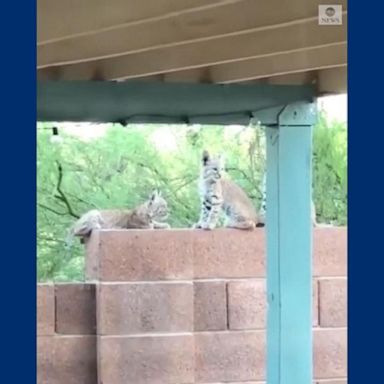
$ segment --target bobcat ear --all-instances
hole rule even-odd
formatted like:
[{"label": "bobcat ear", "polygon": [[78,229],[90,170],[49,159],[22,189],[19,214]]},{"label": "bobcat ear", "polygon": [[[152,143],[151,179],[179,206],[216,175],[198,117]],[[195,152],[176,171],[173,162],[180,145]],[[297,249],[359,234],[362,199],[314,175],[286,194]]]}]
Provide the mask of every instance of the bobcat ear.
[{"label": "bobcat ear", "polygon": [[209,161],[210,157],[209,152],[206,150],[204,150],[202,154],[202,161],[203,165],[207,165],[205,164]]},{"label": "bobcat ear", "polygon": [[155,197],[159,196],[158,191],[155,189],[154,189],[151,194],[149,198],[149,200],[152,202],[157,198]]}]

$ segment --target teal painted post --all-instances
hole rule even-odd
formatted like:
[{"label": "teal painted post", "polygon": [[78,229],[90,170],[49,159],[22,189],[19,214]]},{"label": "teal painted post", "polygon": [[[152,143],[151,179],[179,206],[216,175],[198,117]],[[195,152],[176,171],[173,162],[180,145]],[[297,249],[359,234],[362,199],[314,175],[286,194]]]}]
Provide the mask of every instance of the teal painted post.
[{"label": "teal painted post", "polygon": [[267,239],[267,284],[268,306],[267,341],[267,384],[310,384],[312,380],[312,238],[311,211],[311,169],[312,147],[312,127],[315,117],[314,104],[304,103],[305,104],[288,105],[277,114],[276,121],[267,127],[267,215],[266,223]]}]

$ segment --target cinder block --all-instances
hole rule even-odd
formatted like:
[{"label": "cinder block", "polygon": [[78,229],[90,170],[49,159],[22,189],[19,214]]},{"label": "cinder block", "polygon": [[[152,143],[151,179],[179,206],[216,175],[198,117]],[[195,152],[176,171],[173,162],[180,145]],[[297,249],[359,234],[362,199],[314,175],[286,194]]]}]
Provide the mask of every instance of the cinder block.
[{"label": "cinder block", "polygon": [[117,337],[99,336],[98,341],[99,363],[99,384],[150,384],[165,383],[169,384],[194,383],[194,344],[192,335],[180,335],[176,336],[140,337]]},{"label": "cinder block", "polygon": [[346,377],[347,375],[347,329],[318,329],[314,331],[314,377],[317,379],[332,379]]},{"label": "cinder block", "polygon": [[230,281],[228,284],[228,299],[229,321],[229,328],[234,330],[247,329],[263,329],[266,325],[266,312],[267,304],[265,279],[260,280],[236,281]]},{"label": "cinder block", "polygon": [[87,281],[98,281],[100,273],[99,266],[100,261],[101,257],[100,252],[100,231],[93,231],[89,240],[85,244],[85,274]]},{"label": "cinder block", "polygon": [[55,331],[55,310],[54,287],[52,284],[38,284],[37,287],[37,335],[43,336],[44,335],[53,335]]},{"label": "cinder block", "polygon": [[[264,329],[266,325],[267,300],[266,285],[265,279],[256,280],[230,281],[228,284],[228,297],[229,319],[229,328],[234,330],[247,329]],[[313,280],[313,326],[318,326],[318,296],[317,281]]]},{"label": "cinder block", "polygon": [[334,227],[330,228],[326,227],[322,228],[315,228],[313,235],[313,242],[314,262],[313,260],[314,275],[323,277],[330,276],[347,276],[347,228],[343,227]]},{"label": "cinder block", "polygon": [[103,230],[92,236],[87,248],[86,269],[88,278],[103,281],[139,281],[162,280],[191,279],[193,275],[193,252],[192,231],[184,230]]},{"label": "cinder block", "polygon": [[312,291],[313,311],[313,319],[312,326],[315,327],[319,326],[319,283],[317,279],[313,279]]},{"label": "cinder block", "polygon": [[41,336],[37,338],[37,384],[95,384],[97,380],[96,345],[96,336]]},{"label": "cinder block", "polygon": [[151,332],[191,332],[193,329],[193,287],[192,283],[183,283],[169,282],[164,283],[112,284],[100,283],[98,287],[98,334],[103,335],[124,335]]},{"label": "cinder block", "polygon": [[232,229],[218,229],[211,231],[198,230],[190,231],[193,235],[194,245],[194,274],[195,278],[230,278],[253,277],[261,277],[265,276],[265,239],[264,230],[258,228],[253,231],[244,231]]},{"label": "cinder block", "polygon": [[265,333],[260,331],[251,331],[247,332],[229,332],[201,333],[195,335],[195,379],[197,383],[220,382],[252,381],[263,380],[265,375],[265,353],[266,346],[265,337]]},{"label": "cinder block", "polygon": [[[106,230],[95,232],[87,246],[87,256],[86,269],[88,279],[106,281],[134,281],[165,280],[203,278],[222,278],[265,277],[265,232],[262,228],[254,231],[242,231],[231,229],[217,229],[213,231],[191,230],[172,230],[162,231],[134,230]],[[347,229],[338,227],[332,228],[314,228],[314,276],[345,276],[347,261]]]},{"label": "cinder block", "polygon": [[225,330],[227,327],[227,313],[226,290],[226,283],[223,281],[209,281],[205,282],[194,282],[194,331]]},{"label": "cinder block", "polygon": [[96,309],[95,286],[94,284],[55,284],[56,306],[56,332],[60,334],[82,334],[84,335],[96,333]]},{"label": "cinder block", "polygon": [[323,327],[340,327],[347,326],[347,279],[328,279],[326,280],[320,280],[320,325]]}]

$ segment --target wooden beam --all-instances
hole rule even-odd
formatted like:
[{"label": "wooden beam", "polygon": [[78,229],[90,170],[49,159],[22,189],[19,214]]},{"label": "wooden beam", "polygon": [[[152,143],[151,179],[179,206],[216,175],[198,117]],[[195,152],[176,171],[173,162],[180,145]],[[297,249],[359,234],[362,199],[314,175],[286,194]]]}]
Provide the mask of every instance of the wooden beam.
[{"label": "wooden beam", "polygon": [[333,68],[321,71],[319,73],[317,84],[318,94],[321,95],[339,93],[346,93],[348,88],[347,75],[347,67],[341,67],[339,68]]},{"label": "wooden beam", "polygon": [[[337,67],[318,69],[319,70],[297,72],[283,75],[279,75],[241,82],[241,84],[253,85],[258,84],[283,85],[299,85],[312,84],[317,90],[316,95],[321,96],[333,94],[347,93],[347,81],[346,77],[347,71],[347,65]],[[327,81],[323,81],[324,77]]]},{"label": "wooden beam", "polygon": [[[345,71],[347,63],[347,50],[346,43],[341,43],[328,46],[315,48],[297,52],[293,52],[271,56],[202,68],[198,68],[189,70],[172,72],[146,77],[142,80],[154,82],[210,83],[220,83],[224,84],[239,83],[255,84],[257,83],[290,85],[311,84],[317,84],[330,70],[339,68]],[[339,83],[340,87],[338,89],[336,83],[327,90],[328,83],[322,82],[321,93],[344,93],[347,85]],[[339,80],[344,77],[340,76]]]},{"label": "wooden beam", "polygon": [[309,49],[305,50],[280,54],[273,56],[220,65],[211,69],[211,78],[213,82],[224,83],[238,82],[248,80],[289,74],[307,71],[312,71],[332,67],[342,66],[347,64],[347,47],[345,42],[344,42]]},{"label": "wooden beam", "polygon": [[185,84],[128,82],[124,83],[112,82],[80,82],[46,82],[38,83],[37,94],[37,116],[39,121],[82,121],[105,122],[141,122],[170,121],[182,123],[199,122],[223,124],[227,121],[231,123],[237,122],[243,124],[248,123],[254,111],[297,101],[312,101],[315,90],[311,86],[233,85]]},{"label": "wooden beam", "polygon": [[347,62],[347,46],[346,42],[334,44],[285,53],[224,64],[219,64],[206,68],[172,72],[164,74],[164,81],[177,81],[223,83],[241,82],[265,78],[305,72],[310,71],[316,71],[333,67],[346,66]]},{"label": "wooden beam", "polygon": [[243,0],[147,0],[143,1],[131,0],[68,0],[64,1],[58,0],[37,0],[37,39],[39,43],[45,43],[75,36],[113,28],[120,25],[128,25],[132,23],[139,23],[145,20],[162,18],[171,16],[172,14],[179,13],[198,8],[204,9],[232,2],[239,2]]},{"label": "wooden beam", "polygon": [[87,80],[94,78],[96,74],[104,79],[132,78],[184,69],[195,68],[259,57],[271,56],[280,53],[286,53],[345,41],[347,25],[329,27],[319,26],[317,19],[298,24],[291,25],[276,29],[257,31],[240,35],[224,37],[196,43],[185,44],[174,47],[153,50],[141,53],[77,64],[42,69],[38,71],[38,79]]},{"label": "wooden beam", "polygon": [[[254,30],[277,28],[285,23],[293,23],[308,18],[317,18],[318,12],[318,0],[308,0],[303,4],[303,0],[282,0],[278,8],[269,0],[243,0],[240,4],[231,2],[220,6],[201,9],[194,8],[179,14],[172,14],[168,17],[143,20],[139,23],[122,24],[107,30],[95,31],[53,41],[49,43],[39,43],[37,51],[38,69],[53,65],[58,65],[81,62],[145,51],[151,49],[173,46],[188,42],[195,42],[231,34],[250,32]],[[273,6],[274,11],[270,12]]]}]

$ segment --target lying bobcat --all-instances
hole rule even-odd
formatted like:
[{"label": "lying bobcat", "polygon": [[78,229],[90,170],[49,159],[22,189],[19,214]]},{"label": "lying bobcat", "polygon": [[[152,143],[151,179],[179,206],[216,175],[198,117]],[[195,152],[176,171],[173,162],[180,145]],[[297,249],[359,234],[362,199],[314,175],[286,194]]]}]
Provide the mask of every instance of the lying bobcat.
[{"label": "lying bobcat", "polygon": [[232,181],[223,177],[224,169],[224,162],[222,158],[211,158],[209,151],[204,151],[202,157],[202,168],[200,176],[200,183],[199,187],[201,200],[201,210],[199,222],[193,228],[200,228],[210,230],[215,228],[221,212],[224,211],[226,218],[225,226],[227,227],[248,230],[254,229],[259,223],[259,219],[252,202],[243,190],[236,184]]},{"label": "lying bobcat", "polygon": [[67,246],[71,245],[75,236],[80,237],[82,243],[86,242],[91,234],[92,230],[99,229],[166,229],[170,228],[169,224],[159,221],[164,221],[168,216],[168,209],[166,201],[162,198],[160,192],[154,191],[147,201],[132,210],[124,209],[98,210],[91,210],[79,218],[71,228],[67,240]]}]

